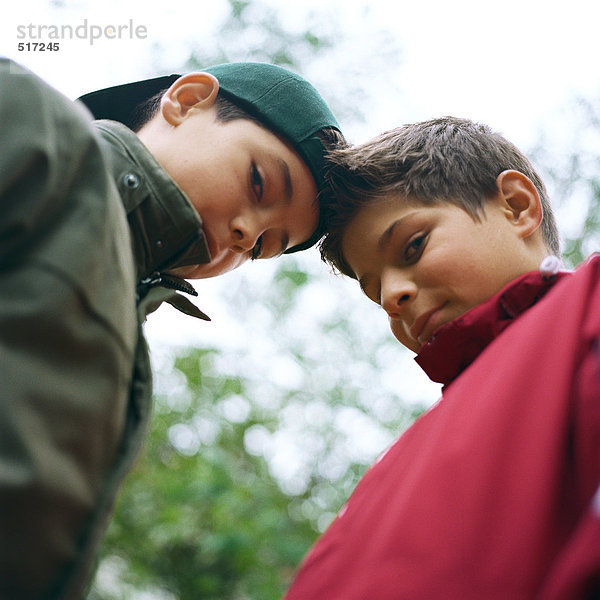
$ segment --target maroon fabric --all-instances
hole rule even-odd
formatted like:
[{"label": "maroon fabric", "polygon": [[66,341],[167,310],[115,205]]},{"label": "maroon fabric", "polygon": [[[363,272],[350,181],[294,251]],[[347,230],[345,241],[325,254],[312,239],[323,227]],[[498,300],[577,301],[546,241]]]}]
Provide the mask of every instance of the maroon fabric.
[{"label": "maroon fabric", "polygon": [[447,385],[475,360],[487,345],[526,310],[533,306],[559,279],[571,275],[564,271],[549,279],[544,279],[539,272],[527,273],[511,283],[486,302],[477,306],[457,319],[441,327],[424,346],[416,357],[415,360],[433,381]]},{"label": "maroon fabric", "polygon": [[520,278],[486,302],[438,331],[435,339],[419,354],[419,362],[445,384],[442,400],[418,419],[366,473],[344,508],[302,563],[285,600],[380,600],[395,599],[518,600],[523,599],[570,600],[589,597],[600,588],[600,260],[597,256],[573,274],[559,274],[551,286],[535,272]]}]

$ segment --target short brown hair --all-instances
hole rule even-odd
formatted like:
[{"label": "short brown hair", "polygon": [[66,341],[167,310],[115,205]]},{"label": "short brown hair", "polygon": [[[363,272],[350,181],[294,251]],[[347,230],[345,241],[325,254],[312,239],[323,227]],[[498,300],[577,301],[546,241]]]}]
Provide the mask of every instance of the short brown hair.
[{"label": "short brown hair", "polygon": [[320,245],[322,259],[349,277],[355,277],[342,255],[341,242],[346,226],[361,207],[392,194],[410,197],[424,204],[452,203],[463,209],[476,220],[485,211],[485,202],[498,192],[496,181],[498,174],[509,169],[520,171],[532,181],[538,192],[543,207],[542,235],[547,246],[552,253],[558,254],[560,245],[556,223],[544,184],[529,160],[510,142],[487,126],[456,117],[444,117],[393,129],[357,146],[343,148],[330,153],[327,180],[326,234]]}]

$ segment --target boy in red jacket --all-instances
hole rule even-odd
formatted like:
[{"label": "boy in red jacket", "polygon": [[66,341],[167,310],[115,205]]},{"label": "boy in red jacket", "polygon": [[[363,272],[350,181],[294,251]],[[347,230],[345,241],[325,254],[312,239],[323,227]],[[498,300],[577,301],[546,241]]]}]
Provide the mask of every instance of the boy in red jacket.
[{"label": "boy in red jacket", "polygon": [[544,186],[529,161],[510,143],[486,127],[456,118],[444,118],[392,130],[362,145],[337,152],[330,182],[337,196],[321,251],[324,259],[343,273],[358,280],[364,293],[387,312],[394,337],[417,354],[416,360],[432,379],[443,384],[443,398],[400,437],[366,473],[340,514],[306,557],[285,599],[290,600],[463,600],[588,599],[600,597],[600,258],[594,257],[574,273],[560,270],[558,233]]}]

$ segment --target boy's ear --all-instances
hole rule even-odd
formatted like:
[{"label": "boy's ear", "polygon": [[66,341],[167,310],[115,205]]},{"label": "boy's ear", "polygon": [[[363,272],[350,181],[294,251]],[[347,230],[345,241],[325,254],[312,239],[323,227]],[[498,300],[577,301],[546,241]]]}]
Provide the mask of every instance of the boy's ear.
[{"label": "boy's ear", "polygon": [[499,191],[497,197],[506,216],[518,230],[519,237],[524,239],[532,235],[539,227],[543,218],[543,210],[538,191],[533,182],[524,174],[515,170],[506,170],[498,175],[496,182]]},{"label": "boy's ear", "polygon": [[170,125],[177,126],[191,114],[193,114],[193,109],[202,109],[211,108],[216,100],[219,88],[218,80],[212,74],[204,72],[194,72],[185,75],[177,79],[164,94],[161,101],[160,111],[163,117]]}]

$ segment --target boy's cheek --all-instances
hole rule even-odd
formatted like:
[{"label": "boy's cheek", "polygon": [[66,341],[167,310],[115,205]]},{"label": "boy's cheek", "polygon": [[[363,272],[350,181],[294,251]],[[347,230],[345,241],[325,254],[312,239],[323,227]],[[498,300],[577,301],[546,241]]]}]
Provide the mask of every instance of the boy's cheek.
[{"label": "boy's cheek", "polygon": [[195,279],[200,278],[199,275],[202,271],[202,267],[206,267],[208,265],[188,265],[190,266],[179,267],[168,271],[168,274],[173,275],[179,277],[183,279]]},{"label": "boy's cheek", "polygon": [[403,333],[404,333],[402,325],[400,321],[396,319],[388,318],[389,325],[392,333],[399,342],[404,344],[403,337]]},{"label": "boy's cheek", "polygon": [[209,263],[182,267],[171,269],[169,273],[185,279],[202,279],[216,277],[224,274],[241,266],[245,263],[249,261],[249,257],[247,253],[242,254],[229,252],[223,256],[218,257]]}]

